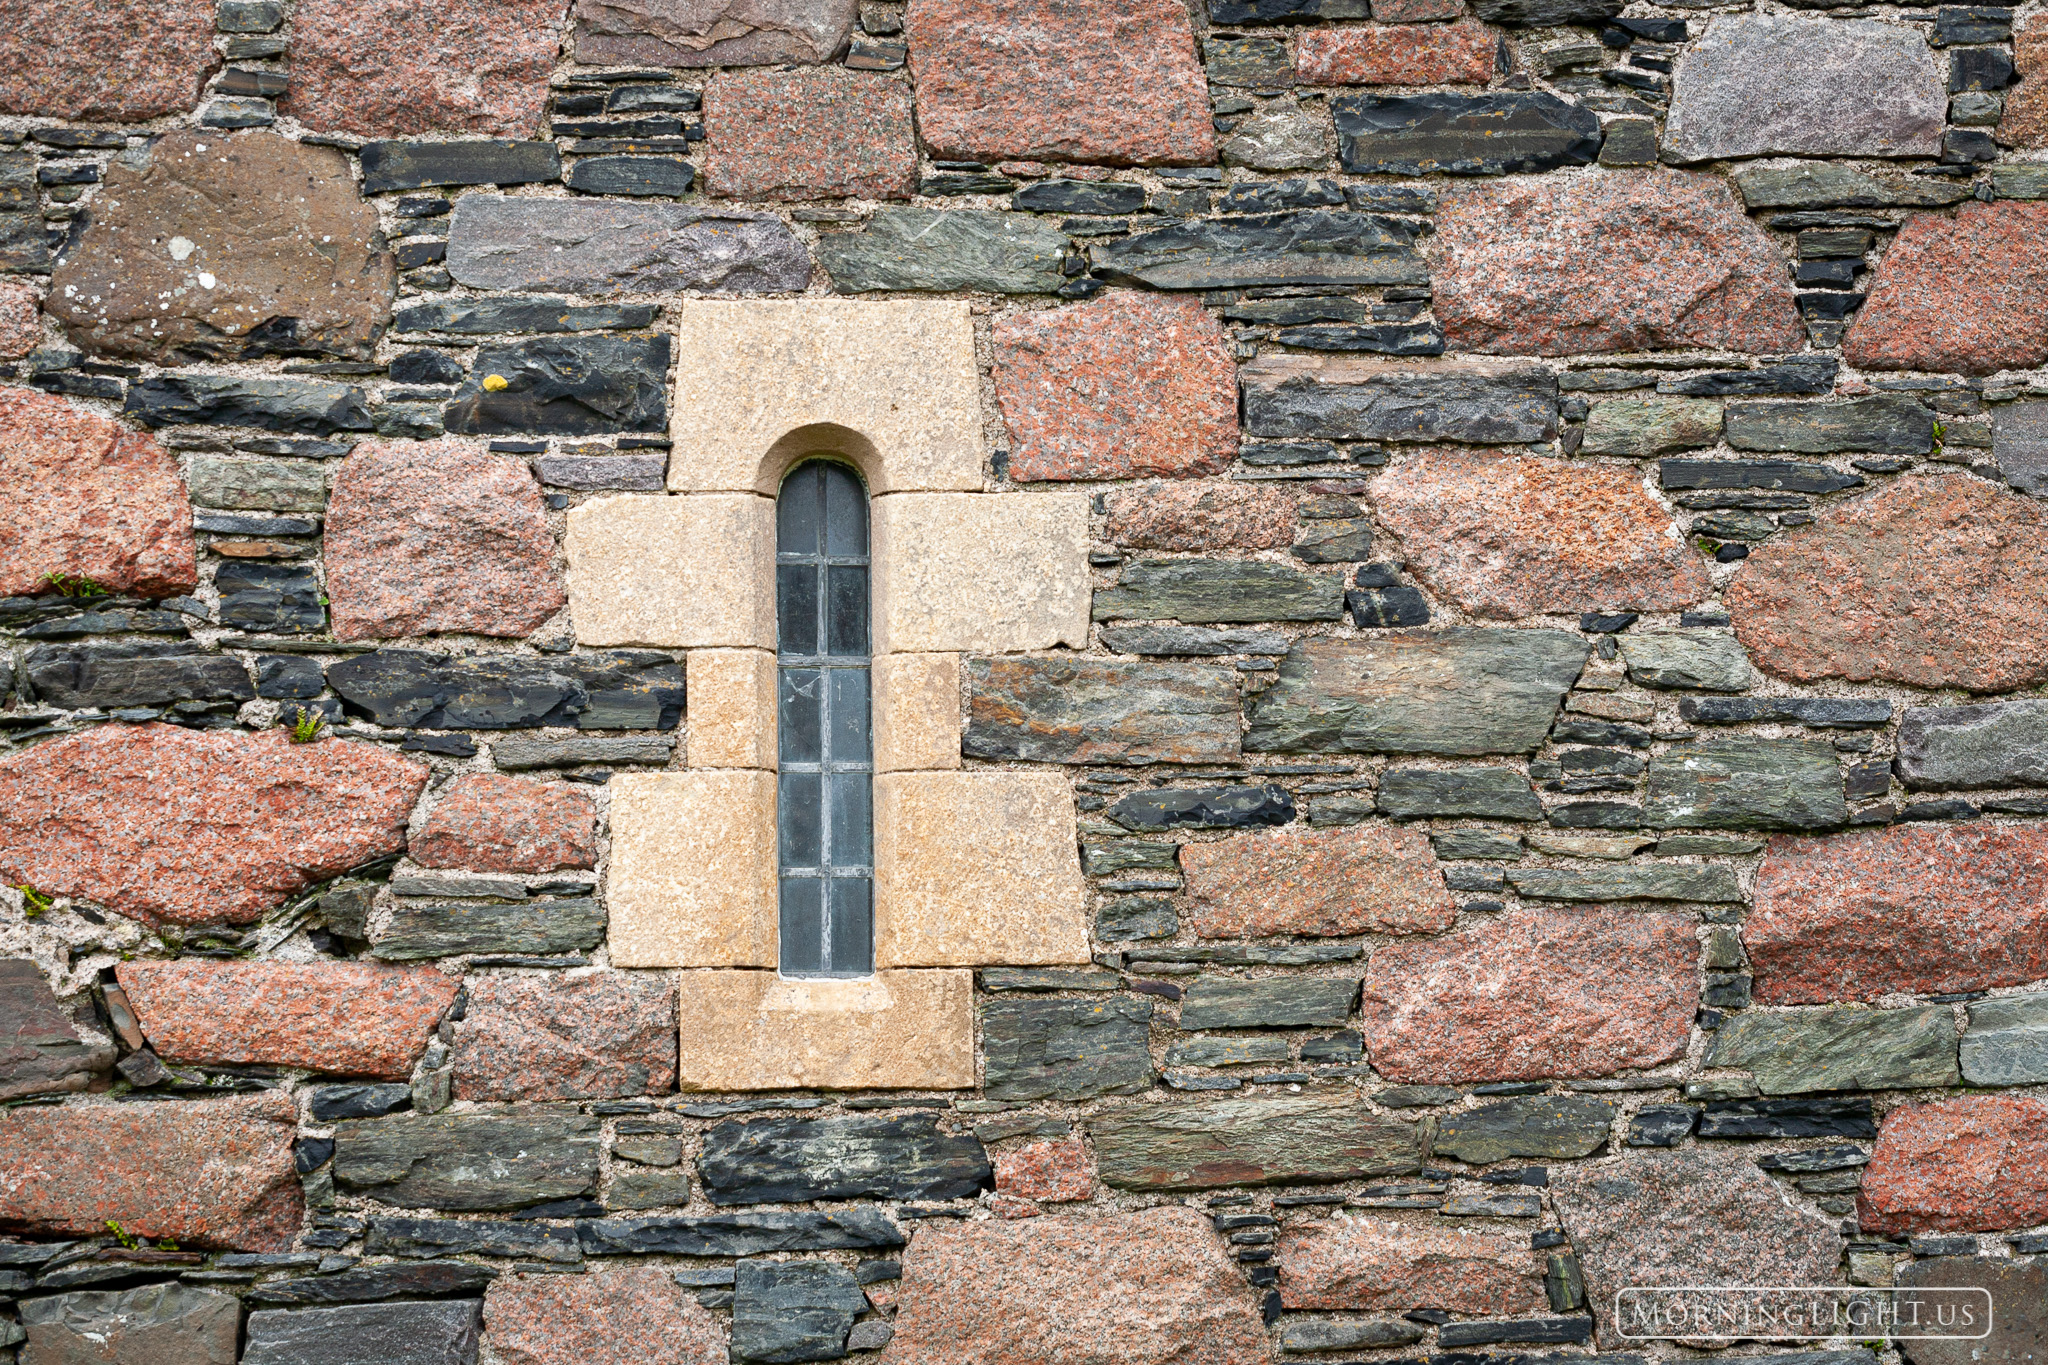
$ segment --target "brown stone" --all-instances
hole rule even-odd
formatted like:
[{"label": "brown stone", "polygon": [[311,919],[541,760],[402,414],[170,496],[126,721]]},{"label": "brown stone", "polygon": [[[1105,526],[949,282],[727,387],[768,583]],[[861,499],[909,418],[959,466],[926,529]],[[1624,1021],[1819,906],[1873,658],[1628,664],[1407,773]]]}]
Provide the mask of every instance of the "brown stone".
[{"label": "brown stone", "polygon": [[1543,355],[1698,347],[1726,351],[1766,352],[1797,349],[1805,342],[1782,257],[1721,178],[1685,172],[1653,170],[1491,183],[1448,193],[1436,221],[1435,311],[1454,350]]},{"label": "brown stone", "polygon": [[336,149],[306,145],[260,129],[228,134],[176,129],[157,139],[137,165],[124,156],[111,161],[82,239],[59,257],[46,305],[77,345],[102,354],[167,363],[304,353],[367,358],[390,319],[396,279],[394,259],[379,239],[377,213],[358,193],[346,157]]},{"label": "brown stone", "polygon": [[291,18],[290,90],[280,107],[311,128],[389,138],[444,131],[510,139],[539,134],[549,78],[560,48],[567,0],[438,0],[427,6],[412,0],[300,0]]},{"label": "brown stone", "polygon": [[64,399],[22,388],[0,386],[0,595],[31,595],[50,590],[49,574],[88,579],[107,590],[162,597],[190,591],[198,581],[191,504],[175,458],[156,441]]},{"label": "brown stone", "polygon": [[27,283],[0,281],[0,360],[18,359],[27,355],[40,343],[42,336],[39,293]]},{"label": "brown stone", "polygon": [[[1959,1295],[1942,1291],[1977,1289],[1989,1295],[1992,1309],[1988,1335],[1978,1339],[1920,1339],[1903,1342],[1906,1359],[1913,1365],[2039,1365],[2042,1343],[2048,1340],[2048,1259],[2038,1255],[2027,1257],[1946,1256],[1922,1258],[1898,1269],[1896,1284],[1903,1290],[1934,1290],[1934,1294],[1902,1294],[1903,1318],[1938,1324],[1944,1311],[1953,1315]],[[1966,1323],[1962,1330],[1976,1332],[1986,1325],[1980,1319]]]},{"label": "brown stone", "polygon": [[1236,367],[1220,325],[1197,301],[1117,290],[1100,299],[1077,306],[1012,315],[995,324],[993,379],[1011,439],[1010,473],[1015,480],[1110,479],[1144,476],[1180,478],[1219,473],[1234,460],[1238,447]]},{"label": "brown stone", "polygon": [[454,1052],[454,1080],[457,1097],[485,1101],[517,1101],[612,1098],[667,1092],[675,1087],[677,1048],[675,991],[666,977],[609,971],[585,975],[471,976],[466,1017],[458,1024]]},{"label": "brown stone", "polygon": [[0,1228],[39,1235],[101,1236],[114,1221],[129,1235],[151,1242],[168,1239],[184,1247],[276,1252],[289,1250],[300,1225],[302,1199],[292,1154],[298,1109],[289,1093],[274,1091],[230,1098],[138,1104],[74,1104],[16,1109],[0,1127]]},{"label": "brown stone", "polygon": [[1227,484],[1150,484],[1111,495],[1108,531],[1111,542],[1127,548],[1190,551],[1231,548],[1246,549],[1281,549],[1293,543],[1299,519],[1294,499],[1277,489]]},{"label": "brown stone", "polygon": [[45,743],[0,766],[0,880],[93,901],[147,924],[250,923],[313,883],[404,847],[406,820],[427,779],[425,766],[365,744],[330,739],[296,745],[281,728],[253,734],[152,725],[107,725]]},{"label": "brown stone", "polygon": [[1789,1004],[1873,999],[1890,993],[1941,994],[2028,983],[2048,975],[2048,825],[1923,824],[1818,838],[1774,837],[1757,877],[1753,910],[1742,928],[1760,1003]]},{"label": "brown stone", "polygon": [[1457,83],[1484,84],[1495,75],[1500,36],[1483,23],[1466,20],[1451,24],[1416,27],[1378,25],[1346,28],[1306,29],[1297,40],[1295,71],[1303,82],[1313,85],[1431,85]]},{"label": "brown stone", "polygon": [[1916,1232],[1969,1232],[2031,1227],[2048,1221],[2048,1099],[2018,1095],[1974,1095],[1895,1108],[1884,1119],[1858,1198],[1858,1223],[1867,1232],[1893,1236]]},{"label": "brown stone", "polygon": [[29,1095],[82,1091],[115,1063],[115,1048],[106,1044],[88,1044],[80,1039],[71,1016],[58,1006],[50,987],[34,961],[19,958],[0,960],[0,1101]]},{"label": "brown stone", "polygon": [[1698,1001],[1697,946],[1690,914],[1606,909],[1523,909],[1478,921],[1440,939],[1376,947],[1364,977],[1361,1016],[1370,1060],[1381,1076],[1409,1082],[1484,1081],[1587,1077],[1652,1066],[1684,1055]]},{"label": "brown stone", "polygon": [[899,80],[834,67],[726,71],[713,77],[703,93],[707,151],[703,165],[710,192],[738,199],[788,201],[823,198],[906,199],[916,194],[918,163],[909,88]]},{"label": "brown stone", "polygon": [[1106,6],[1067,3],[1063,0],[911,0],[906,17],[911,69],[915,77],[919,133],[934,157],[991,161],[1006,158],[1127,165],[1201,165],[1215,162],[1216,146],[1205,82],[1186,9],[1180,0],[1133,0]]},{"label": "brown stone", "polygon": [[2048,676],[2048,515],[2037,501],[1968,475],[1908,475],[1871,495],[1821,509],[1814,525],[1785,532],[1755,549],[1725,595],[1738,638],[1759,668],[1798,683],[1837,678],[1989,692],[2028,686]]},{"label": "brown stone", "polygon": [[1095,1188],[1095,1168],[1084,1145],[1078,1141],[1056,1140],[1031,1143],[993,1156],[995,1186],[1000,1193],[1022,1199],[1063,1202],[1091,1199]]},{"label": "brown stone", "polygon": [[214,46],[216,0],[9,0],[5,24],[0,24],[0,113],[103,122],[129,122],[191,111],[219,61]]},{"label": "brown stone", "polygon": [[1443,451],[1411,455],[1371,485],[1371,497],[1382,524],[1400,538],[1409,567],[1432,589],[1477,618],[1500,619],[1600,609],[1668,611],[1699,601],[1711,586],[1706,571],[1663,505],[1644,489],[1641,474],[1634,468],[1522,456]]},{"label": "brown stone", "polygon": [[1361,825],[1319,830],[1288,828],[1184,845],[1180,853],[1188,905],[1185,917],[1202,937],[1253,937],[1286,934],[1329,936],[1376,932],[1399,934],[1440,932],[1451,927],[1457,913],[1423,834],[1413,828]]},{"label": "brown stone", "polygon": [[2038,14],[2028,16],[2014,31],[2014,64],[2020,78],[2017,84],[2005,92],[2003,114],[1997,130],[1998,140],[2010,146],[2037,149],[2048,145],[2048,15]]},{"label": "brown stone", "polygon": [[329,503],[325,550],[334,632],[340,639],[389,638],[443,631],[514,637],[527,636],[568,601],[553,563],[555,545],[543,511],[539,485],[524,460],[485,453],[468,440],[448,438],[431,442],[367,442],[357,446],[340,467]]},{"label": "brown stone", "polygon": [[580,63],[596,65],[653,65],[691,68],[826,62],[845,49],[859,0],[577,0],[574,15],[574,55]]},{"label": "brown stone", "polygon": [[1552,1166],[1552,1202],[1578,1256],[1603,1347],[1620,1343],[1614,1318],[1617,1291],[1627,1287],[1823,1286],[1838,1282],[1841,1240],[1829,1219],[1794,1204],[1789,1191],[1759,1169],[1750,1150],[1700,1147],[1668,1152],[1630,1151],[1612,1160]]},{"label": "brown stone", "polygon": [[726,1335],[707,1310],[678,1284],[669,1268],[637,1266],[583,1275],[549,1274],[500,1276],[485,1291],[483,1340],[501,1365],[727,1365]]},{"label": "brown stone", "polygon": [[2048,358],[2048,321],[2036,304],[2048,289],[2048,202],[1962,203],[1952,219],[1933,214],[1911,216],[1884,255],[1868,297],[1848,331],[1841,351],[1846,362],[1866,369],[1943,371],[1973,375],[2036,367]]},{"label": "brown stone", "polygon": [[563,783],[544,783],[498,774],[474,773],[461,776],[445,791],[409,852],[421,865],[482,871],[537,873],[596,866],[595,804],[585,790]]},{"label": "brown stone", "polygon": [[216,962],[184,960],[124,962],[116,973],[155,1052],[170,1061],[284,1066],[326,1073],[382,1079],[405,1079],[458,991],[458,981],[431,967],[403,967],[361,962]]},{"label": "brown stone", "polygon": [[942,1359],[950,1365],[1000,1365],[1057,1360],[1062,1365],[1252,1365],[1269,1359],[1257,1301],[1201,1212],[1178,1205],[1101,1216],[972,1222],[949,1227],[934,1221],[917,1224],[904,1261],[895,1336],[881,1358],[883,1365],[919,1365]]},{"label": "brown stone", "polygon": [[1414,1311],[1425,1310],[1494,1315],[1534,1314],[1545,1308],[1541,1265],[1523,1237],[1498,1237],[1475,1229],[1340,1215],[1324,1220],[1289,1223],[1282,1228],[1277,1257],[1282,1304],[1291,1309]]}]

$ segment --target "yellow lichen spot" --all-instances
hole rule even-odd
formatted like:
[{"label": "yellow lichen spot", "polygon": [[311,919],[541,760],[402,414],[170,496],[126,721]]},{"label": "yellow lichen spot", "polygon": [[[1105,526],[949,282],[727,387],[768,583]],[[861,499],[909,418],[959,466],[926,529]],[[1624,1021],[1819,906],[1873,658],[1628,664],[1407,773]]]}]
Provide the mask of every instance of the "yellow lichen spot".
[{"label": "yellow lichen spot", "polygon": [[492,374],[485,377],[481,384],[485,391],[496,392],[506,389],[509,382],[503,375]]}]

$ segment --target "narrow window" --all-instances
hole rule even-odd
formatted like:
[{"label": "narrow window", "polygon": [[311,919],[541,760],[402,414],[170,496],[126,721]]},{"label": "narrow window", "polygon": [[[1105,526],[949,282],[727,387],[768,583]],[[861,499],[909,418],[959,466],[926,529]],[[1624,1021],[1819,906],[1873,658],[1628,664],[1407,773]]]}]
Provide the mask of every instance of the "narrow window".
[{"label": "narrow window", "polygon": [[778,690],[779,967],[786,976],[862,977],[873,971],[868,516],[864,487],[849,466],[811,459],[786,478],[779,495],[777,548]]}]

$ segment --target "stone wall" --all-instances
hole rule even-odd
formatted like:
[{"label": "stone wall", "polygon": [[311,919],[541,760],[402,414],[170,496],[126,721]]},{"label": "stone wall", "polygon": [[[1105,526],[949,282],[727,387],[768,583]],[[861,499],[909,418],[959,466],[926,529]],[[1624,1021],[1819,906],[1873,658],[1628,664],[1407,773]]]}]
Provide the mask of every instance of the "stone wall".
[{"label": "stone wall", "polygon": [[[1998,1324],[1980,1343],[1808,1342],[1775,1365],[2039,1361],[2048,1331],[2048,337],[2048,14],[1994,7],[1775,7],[1603,0],[523,0],[12,0],[0,32],[0,1015],[0,1344],[29,1362],[787,1362],[878,1352],[890,1363],[1238,1364],[1288,1354],[1457,1365],[1694,1354],[1621,1334],[1615,1291],[1641,1283],[1988,1287]],[[570,511],[595,498],[686,490],[668,456],[728,383],[726,336],[677,335],[684,298],[967,299],[982,385],[982,493],[1090,495],[1091,537],[1087,644],[963,661],[960,762],[1071,781],[1093,965],[977,972],[971,1090],[678,1093],[678,1031],[702,1051],[673,970],[616,967],[607,945],[612,779],[686,766],[688,649],[579,645],[563,551]],[[878,414],[921,393],[881,359],[843,374]],[[745,549],[673,546],[700,565]]]}]

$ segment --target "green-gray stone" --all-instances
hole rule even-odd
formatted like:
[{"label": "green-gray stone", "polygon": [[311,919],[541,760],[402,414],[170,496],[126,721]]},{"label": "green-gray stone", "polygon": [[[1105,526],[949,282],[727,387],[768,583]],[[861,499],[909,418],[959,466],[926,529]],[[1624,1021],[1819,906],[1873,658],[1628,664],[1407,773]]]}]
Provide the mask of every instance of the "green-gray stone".
[{"label": "green-gray stone", "polygon": [[596,1193],[601,1120],[569,1110],[531,1106],[515,1106],[489,1113],[394,1116],[336,1124],[334,1172],[340,1187],[395,1206],[469,1211],[503,1210]]},{"label": "green-gray stone", "polygon": [[1318,794],[1310,798],[1308,817],[1312,826],[1321,827],[1349,826],[1363,823],[1375,813],[1376,805],[1371,793],[1356,794]]},{"label": "green-gray stone", "polygon": [[1143,620],[1174,619],[1190,623],[1235,623],[1338,620],[1343,612],[1343,581],[1340,574],[1310,574],[1287,565],[1258,561],[1190,559],[1142,559],[1125,565],[1119,586],[1094,593],[1093,615],[1095,620]]},{"label": "green-gray stone", "polygon": [[1744,898],[1734,869],[1724,864],[1636,863],[1592,869],[1540,867],[1509,869],[1507,879],[1519,895],[1531,899],[1579,901],[1664,900],[1727,904],[1740,903]]},{"label": "green-gray stone", "polygon": [[1623,634],[1620,646],[1631,680],[1643,686],[1732,692],[1746,689],[1755,681],[1746,651],[1734,637],[1700,630],[1670,630]]},{"label": "green-gray stone", "polygon": [[1722,425],[1721,404],[1708,400],[1675,398],[1613,400],[1593,405],[1585,424],[1581,453],[1641,458],[1716,445]]},{"label": "green-gray stone", "polygon": [[1546,738],[1563,694],[1576,679],[1590,647],[1583,635],[1554,630],[1457,627],[1442,630],[1390,632],[1367,639],[1311,639],[1297,643],[1280,666],[1277,683],[1251,703],[1246,750],[1440,754],[1449,756],[1533,752]]},{"label": "green-gray stone", "polygon": [[1381,1106],[1388,1108],[1430,1107],[1454,1102],[1460,1098],[1460,1092],[1452,1088],[1432,1085],[1404,1085],[1391,1087],[1376,1093],[1374,1097]]},{"label": "green-gray stone", "polygon": [[1939,790],[2048,785],[2048,701],[2026,699],[1943,707],[1906,707],[1897,736],[1897,771],[1909,790]]},{"label": "green-gray stone", "polygon": [[1335,287],[1428,283],[1428,266],[1415,244],[1421,228],[1410,219],[1323,209],[1185,220],[1103,244],[1093,249],[1094,274],[1110,280],[1153,288],[1209,290],[1261,286],[1326,285]]},{"label": "green-gray stone", "polygon": [[1053,292],[1063,281],[1059,267],[1069,239],[1036,215],[976,210],[939,211],[904,207],[877,210],[864,231],[821,234],[816,255],[840,293],[880,290],[929,291],[971,290],[1020,294]]},{"label": "green-gray stone", "polygon": [[982,987],[989,993],[1065,991],[1101,991],[1118,989],[1122,980],[1119,973],[1101,967],[1068,968],[992,968],[982,970]]},{"label": "green-gray stone", "polygon": [[1171,903],[1163,899],[1130,898],[1110,902],[1098,912],[1095,923],[1095,938],[1105,942],[1151,940],[1169,938],[1178,932],[1179,921]]},{"label": "green-gray stone", "polygon": [[1643,820],[1651,828],[1827,830],[1844,825],[1849,817],[1841,770],[1832,746],[1823,742],[1743,737],[1706,740],[1674,747],[1652,759]]},{"label": "green-gray stone", "polygon": [[1373,541],[1370,521],[1361,517],[1306,521],[1292,550],[1294,557],[1308,563],[1351,563],[1370,559]]},{"label": "green-gray stone", "polygon": [[1169,1066],[1217,1067],[1254,1064],[1283,1063],[1290,1059],[1285,1038],[1269,1035],[1251,1035],[1242,1037],[1194,1038],[1184,1040],[1169,1048],[1166,1061]]},{"label": "green-gray stone", "polygon": [[1960,1080],[1957,1029],[1947,1006],[1890,1010],[1850,1007],[1777,1013],[1749,1011],[1727,1017],[1715,1033],[1706,1066],[1751,1071],[1763,1095],[1779,1095],[1817,1091],[1893,1089],[1956,1085]]},{"label": "green-gray stone", "polygon": [[1939,207],[1959,202],[1972,194],[1971,182],[1908,176],[1882,179],[1834,162],[1801,162],[1786,166],[1753,163],[1736,168],[1733,178],[1748,207],[1799,209],[1901,207]]},{"label": "green-gray stone", "polygon": [[1432,1154],[1452,1157],[1478,1166],[1513,1157],[1578,1158],[1594,1153],[1607,1141],[1616,1106],[1612,1101],[1588,1095],[1539,1095],[1503,1100],[1441,1118]]},{"label": "green-gray stone", "polygon": [[1968,1006],[1968,1026],[1961,1041],[1960,1060],[1963,1076],[1970,1084],[1989,1086],[2027,1085],[2048,1082],[2048,991],[1976,1001]]},{"label": "green-gray stone", "polygon": [[970,701],[961,752],[975,758],[1064,763],[1234,762],[1239,752],[1239,685],[1234,670],[1220,665],[1095,659],[1006,657],[969,659],[965,666]]},{"label": "green-gray stone", "polygon": [[1879,395],[1854,399],[1729,403],[1726,414],[1726,439],[1735,449],[1816,454],[1849,452],[1907,455],[1928,454],[1933,446],[1934,414],[1911,397]]},{"label": "green-gray stone", "polygon": [[1425,1328],[1412,1322],[1379,1320],[1353,1321],[1297,1317],[1282,1326],[1281,1351],[1289,1354],[1356,1350],[1409,1345],[1420,1340],[1427,1333]]},{"label": "green-gray stone", "polygon": [[1762,852],[1767,844],[1762,840],[1702,836],[1678,835],[1662,837],[1656,844],[1654,851],[1660,857],[1702,856],[1707,857],[1745,856]]},{"label": "green-gray stone", "polygon": [[1396,818],[1461,817],[1529,821],[1542,819],[1542,806],[1526,776],[1513,768],[1486,766],[1441,770],[1417,768],[1391,769],[1384,774],[1378,788],[1377,805],[1382,812]]},{"label": "green-gray stone", "polygon": [[2029,200],[2048,199],[2048,166],[2032,164],[1993,167],[1991,176],[1994,193],[1998,199]]},{"label": "green-gray stone", "polygon": [[188,485],[192,503],[203,507],[281,512],[323,512],[326,501],[326,470],[320,462],[286,462],[201,456],[193,458],[188,474]]},{"label": "green-gray stone", "polygon": [[1134,869],[1178,870],[1178,844],[1146,841],[1117,841],[1113,842],[1086,842],[1081,845],[1083,872],[1089,876],[1106,875]]},{"label": "green-gray stone", "polygon": [[1444,861],[1478,859],[1516,860],[1524,856],[1521,839],[1487,830],[1458,829],[1431,836],[1432,849],[1437,858]]},{"label": "green-gray stone", "polygon": [[1358,978],[1284,977],[1250,979],[1202,976],[1188,990],[1181,1006],[1180,1025],[1183,1029],[1336,1026],[1346,1022],[1359,992]]},{"label": "green-gray stone", "polygon": [[564,898],[513,903],[465,902],[397,905],[387,928],[372,942],[372,955],[389,960],[410,960],[470,953],[498,953],[539,955],[589,950],[603,937],[607,915],[593,898]]},{"label": "green-gray stone", "polygon": [[1206,73],[1212,83],[1231,86],[1276,87],[1293,84],[1294,78],[1293,64],[1285,40],[1273,38],[1223,38],[1212,35],[1204,43]]},{"label": "green-gray stone", "polygon": [[985,1059],[984,1096],[1000,1100],[1082,1099],[1104,1094],[1138,1093],[1150,1085],[1153,1075],[1148,1039],[1153,1003],[1148,999],[1116,997],[1095,1000],[989,1000],[981,1007]]},{"label": "green-gray stone", "polygon": [[1204,1104],[1142,1106],[1100,1113],[1087,1122],[1094,1140],[1101,1180],[1116,1189],[1159,1190],[1338,1182],[1372,1176],[1413,1174],[1421,1169],[1421,1133],[1417,1124],[1376,1115],[1355,1099],[1302,1097],[1232,1099]]}]

